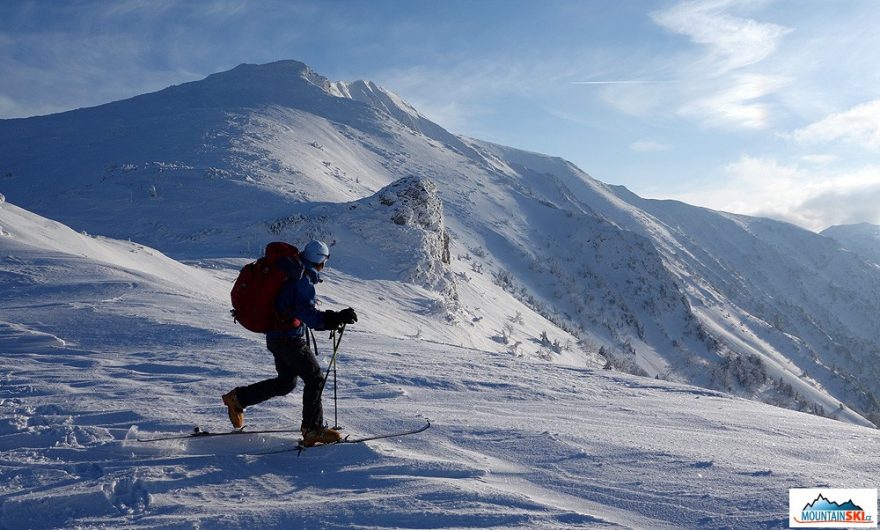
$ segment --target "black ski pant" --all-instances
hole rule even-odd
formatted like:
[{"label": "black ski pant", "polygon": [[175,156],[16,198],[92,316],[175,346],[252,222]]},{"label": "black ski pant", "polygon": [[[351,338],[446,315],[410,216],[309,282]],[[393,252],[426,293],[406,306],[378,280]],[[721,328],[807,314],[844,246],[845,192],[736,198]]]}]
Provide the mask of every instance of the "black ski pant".
[{"label": "black ski pant", "polygon": [[243,387],[236,388],[236,394],[240,403],[243,408],[265,401],[273,397],[286,395],[295,388],[297,376],[304,380],[302,428],[314,429],[323,427],[323,413],[320,392],[323,381],[323,376],[319,362],[305,340],[299,337],[267,338],[267,347],[274,357],[277,377],[265,380]]}]

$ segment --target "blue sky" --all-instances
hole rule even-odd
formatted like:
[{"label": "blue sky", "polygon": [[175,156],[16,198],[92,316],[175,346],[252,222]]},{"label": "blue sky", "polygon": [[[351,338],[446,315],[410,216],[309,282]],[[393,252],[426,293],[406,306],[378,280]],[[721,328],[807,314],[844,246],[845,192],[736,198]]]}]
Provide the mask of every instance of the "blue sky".
[{"label": "blue sky", "polygon": [[875,0],[519,1],[514,0],[382,1],[114,1],[4,1],[0,5],[0,118],[24,117],[95,105],[197,79],[241,64],[296,58],[332,80],[370,79],[401,95],[421,112],[453,132],[569,159],[599,180],[624,185],[647,198],[672,198],[715,209],[781,218],[817,231],[835,223],[880,222],[880,36],[880,6]]}]

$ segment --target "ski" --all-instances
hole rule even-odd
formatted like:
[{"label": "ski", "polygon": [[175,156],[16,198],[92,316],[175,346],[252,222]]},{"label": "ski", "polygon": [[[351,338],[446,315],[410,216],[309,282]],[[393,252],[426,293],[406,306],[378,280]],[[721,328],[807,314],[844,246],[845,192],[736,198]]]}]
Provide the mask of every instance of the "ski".
[{"label": "ski", "polygon": [[203,430],[199,427],[195,427],[192,432],[185,434],[180,434],[148,438],[137,438],[136,441],[144,443],[171,440],[187,440],[197,438],[205,438],[222,436],[257,434],[282,433],[299,433],[300,429],[272,429],[251,431],[244,428],[225,432],[215,432]]},{"label": "ski", "polygon": [[[336,443],[361,443],[363,442],[381,439],[397,437],[420,433],[428,429],[431,425],[430,420],[426,420],[426,424],[416,429],[405,431],[375,435],[365,437],[355,438],[353,439],[347,436],[344,439]],[[334,445],[333,443],[328,445]]]},{"label": "ski", "polygon": [[323,447],[327,447],[344,444],[350,444],[363,443],[369,441],[412,435],[420,433],[432,426],[430,420],[426,420],[426,424],[418,428],[409,430],[368,436],[356,438],[352,438],[348,436],[337,442],[326,444],[320,444],[308,447],[298,444],[296,446],[265,452],[253,453],[257,455],[264,455],[277,454],[296,451],[299,454],[307,450]]}]

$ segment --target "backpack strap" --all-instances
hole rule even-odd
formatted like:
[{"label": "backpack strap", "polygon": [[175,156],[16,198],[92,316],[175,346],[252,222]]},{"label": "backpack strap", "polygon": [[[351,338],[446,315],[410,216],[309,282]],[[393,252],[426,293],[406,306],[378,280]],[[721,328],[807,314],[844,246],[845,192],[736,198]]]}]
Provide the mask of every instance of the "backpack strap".
[{"label": "backpack strap", "polygon": [[285,280],[274,301],[273,305],[275,312],[275,327],[277,331],[285,331],[298,328],[302,325],[302,321],[294,316],[279,312],[278,307],[278,298],[284,296],[288,299],[295,299],[296,293],[287,293],[288,290],[292,290],[296,288],[296,283],[301,280],[304,274],[305,270],[301,262],[298,257],[286,256],[276,257],[275,267],[283,271],[286,276]]}]

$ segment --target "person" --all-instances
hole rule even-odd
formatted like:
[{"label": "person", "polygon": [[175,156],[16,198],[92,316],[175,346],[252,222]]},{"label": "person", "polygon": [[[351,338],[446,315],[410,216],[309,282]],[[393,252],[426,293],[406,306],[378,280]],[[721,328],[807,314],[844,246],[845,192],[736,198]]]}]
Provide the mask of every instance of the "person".
[{"label": "person", "polygon": [[329,247],[321,241],[311,240],[299,255],[299,260],[285,257],[279,265],[286,271],[288,277],[275,299],[276,325],[267,335],[267,348],[273,354],[277,376],[247,386],[237,387],[222,396],[223,403],[227,406],[230,420],[234,428],[239,429],[244,426],[244,410],[248,407],[265,401],[273,397],[286,395],[295,388],[297,376],[304,381],[302,421],[301,428],[304,446],[337,442],[342,438],[338,431],[324,425],[321,393],[324,382],[322,371],[314,352],[310,349],[307,339],[307,329],[322,331],[339,329],[343,324],[357,323],[357,315],[351,307],[337,312],[329,310],[321,311],[316,308],[316,285],[322,281],[320,276],[330,256]]}]

